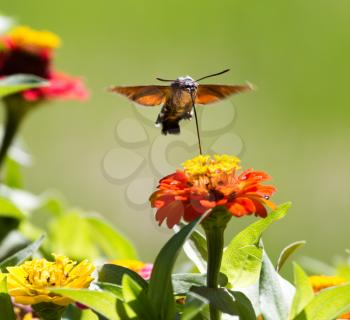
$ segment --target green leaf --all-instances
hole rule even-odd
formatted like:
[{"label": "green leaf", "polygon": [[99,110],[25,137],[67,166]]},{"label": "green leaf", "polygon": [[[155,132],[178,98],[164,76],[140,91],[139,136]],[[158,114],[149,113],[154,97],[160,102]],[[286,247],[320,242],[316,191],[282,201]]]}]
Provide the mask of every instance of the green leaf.
[{"label": "green leaf", "polygon": [[9,233],[10,232],[18,227],[21,220],[25,217],[24,213],[20,210],[9,200],[3,197],[0,197],[0,241],[6,237]]},{"label": "green leaf", "polygon": [[73,210],[65,213],[63,215],[53,219],[50,225],[49,242],[50,247],[48,248],[49,252],[59,252],[68,256],[76,260],[81,260],[86,259],[93,260],[97,258],[99,254],[95,243],[99,235],[93,235],[88,222],[81,211],[77,210]]},{"label": "green leaf", "polygon": [[23,190],[10,188],[4,185],[0,185],[0,190],[1,198],[7,199],[11,202],[21,211],[23,216],[26,212],[31,212],[36,209],[41,205],[41,200],[38,196],[31,193]]},{"label": "green leaf", "polygon": [[276,210],[270,213],[266,218],[258,220],[258,221],[252,224],[238,234],[231,242],[225,251],[223,255],[221,270],[221,272],[227,275],[229,282],[231,286],[244,287],[248,286],[254,283],[258,280],[260,272],[262,260],[262,248],[259,247],[259,241],[264,231],[274,222],[283,218],[291,205],[290,203],[285,203]]},{"label": "green leaf", "polygon": [[184,227],[167,242],[158,255],[155,262],[149,284],[148,295],[157,313],[157,318],[163,320],[173,320],[175,316],[175,305],[171,278],[171,274],[173,267],[183,245],[195,228],[202,220],[205,216],[201,216],[202,219],[198,218]]},{"label": "green leaf", "polygon": [[38,240],[27,246],[21,250],[12,255],[0,263],[0,269],[2,272],[6,272],[6,268],[9,266],[13,266],[18,265],[22,263],[33,255],[38,250],[42,243],[46,235],[42,235]]},{"label": "green leaf", "polygon": [[0,216],[3,217],[10,217],[19,220],[23,219],[25,216],[25,214],[15,205],[8,199],[3,197],[0,197]]},{"label": "green leaf", "polygon": [[266,253],[263,253],[263,260],[260,277],[259,288],[259,296],[261,312],[263,316],[264,320],[287,319],[288,315],[289,307],[289,303],[288,298],[281,285],[279,278],[279,276],[271,262]]},{"label": "green leaf", "polygon": [[296,287],[296,292],[292,304],[291,310],[289,314],[289,319],[294,319],[294,317],[298,315],[313,298],[314,296],[313,290],[310,282],[307,275],[304,271],[299,265],[295,263],[294,266],[294,283]]},{"label": "green leaf", "polygon": [[101,218],[91,216],[86,218],[86,220],[89,224],[94,240],[101,249],[107,258],[114,259],[137,259],[137,254],[136,250],[130,241],[128,240],[115,229],[111,225],[109,222],[107,222]]},{"label": "green leaf", "polygon": [[[172,277],[173,291],[175,295],[183,295],[187,294],[192,286],[206,286],[206,274],[190,273],[185,273],[183,274],[173,274]],[[228,280],[226,276],[220,272],[218,282],[219,280],[219,286],[224,287],[227,285]]]},{"label": "green leaf", "polygon": [[102,282],[94,282],[94,286],[95,285],[101,289],[103,291],[107,291],[113,293],[118,299],[122,300],[123,298],[122,292],[122,288],[120,285],[112,284],[114,283]]},{"label": "green leaf", "polygon": [[186,297],[186,302],[183,309],[181,316],[181,320],[190,320],[194,318],[203,310],[205,306],[209,304],[209,301],[203,297],[193,292],[189,292]]},{"label": "green leaf", "polygon": [[6,162],[4,175],[3,182],[8,186],[12,188],[20,188],[22,187],[22,183],[21,166],[18,162],[14,160],[9,157],[7,157]]},{"label": "green leaf", "polygon": [[1,319],[12,320],[16,320],[16,316],[15,316],[13,308],[11,299],[7,292],[6,276],[0,274],[0,301]]},{"label": "green leaf", "polygon": [[21,74],[16,74],[0,79],[0,98],[22,91],[35,88],[47,86],[49,82],[42,78],[33,75]]},{"label": "green leaf", "polygon": [[341,286],[335,287],[323,290],[315,296],[302,312],[294,319],[297,320],[331,320],[335,319],[342,314],[350,310],[350,284]]},{"label": "green leaf", "polygon": [[104,291],[96,291],[85,289],[68,289],[62,288],[60,289],[52,289],[51,292],[67,297],[75,301],[85,305],[110,320],[118,320],[120,319],[116,311],[116,305],[117,299],[114,294]]},{"label": "green leaf", "polygon": [[243,293],[231,291],[224,288],[193,287],[191,290],[192,291],[207,299],[215,308],[226,314],[237,316],[241,319],[248,320],[256,320],[256,316],[252,305],[247,297]]},{"label": "green leaf", "polygon": [[63,314],[66,309],[66,306],[61,306],[53,303],[47,302],[43,302],[32,305],[32,307],[36,315],[42,320],[61,320]]},{"label": "green leaf", "polygon": [[276,270],[279,272],[289,257],[299,248],[306,244],[306,241],[302,241],[297,241],[292,243],[283,249],[278,259]]},{"label": "green leaf", "polygon": [[133,318],[137,315],[137,319],[152,320],[156,319],[155,313],[150,302],[148,297],[144,289],[136,282],[129,276],[125,274],[122,281],[122,289],[126,312],[129,317]]},{"label": "green leaf", "polygon": [[99,278],[98,278],[100,282],[106,282],[118,285],[121,285],[123,277],[127,274],[129,276],[141,286],[142,288],[147,289],[148,285],[148,283],[137,273],[132,270],[129,269],[122,266],[111,264],[104,264],[99,273]]},{"label": "green leaf", "polygon": [[92,311],[88,309],[86,310],[82,310],[79,308],[71,304],[72,305],[69,305],[66,311],[65,311],[63,315],[62,320],[98,320],[98,316]]},{"label": "green leaf", "polygon": [[[185,253],[190,260],[191,260],[201,273],[205,273],[206,272],[208,255],[207,249],[207,245],[205,237],[198,230],[194,230],[190,237],[189,238],[186,242],[183,248]],[[178,227],[175,227],[174,230],[179,231]],[[180,225],[184,226],[184,224]]]}]

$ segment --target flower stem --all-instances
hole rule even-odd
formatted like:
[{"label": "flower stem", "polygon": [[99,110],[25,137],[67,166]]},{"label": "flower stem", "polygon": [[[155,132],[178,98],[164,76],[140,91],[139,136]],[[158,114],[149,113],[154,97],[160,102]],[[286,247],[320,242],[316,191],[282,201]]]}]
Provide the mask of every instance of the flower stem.
[{"label": "flower stem", "polygon": [[[218,280],[221,264],[223,254],[224,244],[224,232],[226,228],[228,222],[232,216],[227,212],[225,208],[219,207],[215,207],[212,211],[208,217],[202,222],[202,225],[206,235],[208,256],[207,269],[207,287],[216,289],[218,286]],[[221,320],[221,312],[215,308],[210,304],[210,320]]]},{"label": "flower stem", "polygon": [[21,96],[13,95],[14,96],[9,96],[3,99],[4,104],[5,108],[5,118],[6,116],[4,132],[1,144],[0,153],[0,172],[3,165],[9,150],[9,149],[13,142],[17,134],[22,121],[27,113],[31,108],[29,104],[25,102]]}]

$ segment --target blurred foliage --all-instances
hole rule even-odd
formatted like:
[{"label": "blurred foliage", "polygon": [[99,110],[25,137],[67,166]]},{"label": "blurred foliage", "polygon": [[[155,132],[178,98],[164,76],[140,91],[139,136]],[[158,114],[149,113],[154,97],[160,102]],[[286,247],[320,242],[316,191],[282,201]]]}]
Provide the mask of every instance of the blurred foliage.
[{"label": "blurred foliage", "polygon": [[[265,170],[271,174],[279,191],[276,196],[276,202],[292,201],[294,206],[288,218],[264,239],[274,257],[284,246],[298,238],[309,241],[304,253],[322,259],[327,259],[334,254],[334,247],[343,248],[347,247],[348,204],[343,192],[348,188],[350,151],[347,147],[350,136],[348,125],[350,99],[347,88],[349,73],[350,38],[348,28],[350,5],[348,0],[246,1],[167,1],[155,0],[144,3],[108,0],[101,2],[70,1],[48,2],[37,0],[2,0],[1,10],[21,23],[54,31],[62,37],[64,43],[57,56],[58,64],[75,74],[81,74],[87,81],[92,93],[91,100],[84,105],[71,102],[53,104],[32,115],[23,128],[23,135],[34,156],[34,168],[24,171],[25,187],[39,194],[49,186],[65,192],[70,202],[86,208],[94,208],[108,216],[119,228],[129,235],[142,250],[145,259],[151,260],[170,234],[155,227],[151,213],[147,208],[140,211],[127,205],[124,200],[125,186],[111,184],[102,174],[101,165],[106,153],[120,144],[114,137],[114,128],[121,119],[134,116],[133,107],[126,100],[106,93],[104,89],[111,85],[156,83],[155,76],[170,77],[188,74],[197,76],[231,67],[231,73],[212,81],[226,83],[239,83],[248,80],[257,86],[257,92],[233,98],[237,119],[229,130],[243,139],[244,147],[241,155],[246,166]],[[179,146],[173,164],[192,156],[188,150]],[[247,224],[248,220],[238,220],[231,227],[231,235]],[[224,112],[225,104],[211,107],[219,114]],[[158,128],[146,127],[147,134],[159,134]],[[148,157],[148,147],[140,150],[141,156]],[[203,140],[205,150],[210,142],[210,136]],[[188,123],[185,128],[194,132],[193,123]],[[219,116],[210,118],[213,123],[219,120]],[[39,175],[42,169],[46,175]]]}]

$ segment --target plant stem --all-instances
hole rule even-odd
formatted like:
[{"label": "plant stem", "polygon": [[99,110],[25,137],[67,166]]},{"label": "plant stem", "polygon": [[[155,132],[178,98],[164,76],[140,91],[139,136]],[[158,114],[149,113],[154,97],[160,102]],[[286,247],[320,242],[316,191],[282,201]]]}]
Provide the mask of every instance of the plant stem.
[{"label": "plant stem", "polygon": [[[224,232],[226,228],[228,222],[232,216],[227,212],[225,208],[219,207],[215,207],[212,211],[208,217],[202,222],[202,225],[206,235],[208,256],[207,269],[207,287],[216,289],[218,286],[218,281],[223,253],[224,245]],[[210,320],[221,320],[221,312],[213,307],[215,306],[210,305]]]},{"label": "plant stem", "polygon": [[[221,265],[224,238],[223,235],[224,233],[222,229],[212,229],[208,230],[205,230],[207,241],[208,258],[207,271],[207,286],[210,288],[218,288],[218,278]],[[220,311],[215,308],[210,304],[210,320],[216,320],[221,319],[221,315]]]},{"label": "plant stem", "polygon": [[5,108],[5,118],[6,116],[4,131],[0,151],[0,172],[2,168],[10,147],[12,144],[17,134],[22,121],[27,113],[31,108],[23,99],[21,96],[13,95],[15,96],[10,96],[3,99],[4,104]]}]

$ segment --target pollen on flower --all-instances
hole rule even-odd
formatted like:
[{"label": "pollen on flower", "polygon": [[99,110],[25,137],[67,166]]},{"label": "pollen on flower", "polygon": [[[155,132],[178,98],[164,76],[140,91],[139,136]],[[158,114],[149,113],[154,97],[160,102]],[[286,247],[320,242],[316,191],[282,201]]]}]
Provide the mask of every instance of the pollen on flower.
[{"label": "pollen on flower", "polygon": [[195,185],[204,187],[205,186],[210,185],[214,186],[220,183],[225,183],[230,175],[234,174],[236,170],[240,168],[239,165],[240,159],[234,156],[224,155],[216,155],[212,158],[208,155],[201,155],[189,160],[185,161],[183,164],[184,172],[193,183]]},{"label": "pollen on flower", "polygon": [[50,49],[54,49],[60,46],[61,42],[60,38],[55,34],[49,31],[44,30],[42,31],[38,31],[25,26],[19,26],[10,31],[8,35],[13,43],[17,46],[22,47],[37,47]]},{"label": "pollen on flower", "polygon": [[8,292],[14,299],[16,303],[27,305],[31,305],[43,302],[50,302],[59,305],[67,305],[72,302],[70,299],[51,293],[49,289],[53,287],[60,288],[87,288],[93,279],[92,274],[95,268],[92,264],[85,260],[79,263],[71,260],[67,257],[60,255],[53,255],[56,261],[49,261],[45,259],[36,259],[24,262],[22,265],[7,268],[8,272],[7,279]]},{"label": "pollen on flower", "polygon": [[309,277],[309,280],[315,293],[327,288],[337,286],[346,283],[346,279],[341,277],[335,276],[318,275],[314,275]]}]

